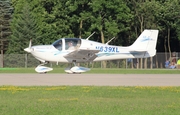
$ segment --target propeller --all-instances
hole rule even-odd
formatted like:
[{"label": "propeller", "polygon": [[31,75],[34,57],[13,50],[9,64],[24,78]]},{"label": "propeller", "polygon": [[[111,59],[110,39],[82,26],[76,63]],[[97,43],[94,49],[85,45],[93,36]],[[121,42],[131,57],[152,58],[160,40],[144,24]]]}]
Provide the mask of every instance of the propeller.
[{"label": "propeller", "polygon": [[32,49],[31,50],[32,40],[30,38],[29,47],[24,49],[24,51],[29,52],[27,53],[31,53]]}]

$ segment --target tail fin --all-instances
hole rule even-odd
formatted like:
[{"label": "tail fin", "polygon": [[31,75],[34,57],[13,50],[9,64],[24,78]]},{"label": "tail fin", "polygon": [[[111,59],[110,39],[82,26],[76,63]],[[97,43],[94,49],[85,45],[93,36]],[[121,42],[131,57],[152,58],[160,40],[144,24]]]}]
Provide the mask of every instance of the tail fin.
[{"label": "tail fin", "polygon": [[156,48],[158,35],[159,31],[157,30],[146,30],[148,29],[144,30],[141,34],[137,39],[129,48],[136,52],[145,52],[144,57],[151,57],[155,55],[156,53]]}]

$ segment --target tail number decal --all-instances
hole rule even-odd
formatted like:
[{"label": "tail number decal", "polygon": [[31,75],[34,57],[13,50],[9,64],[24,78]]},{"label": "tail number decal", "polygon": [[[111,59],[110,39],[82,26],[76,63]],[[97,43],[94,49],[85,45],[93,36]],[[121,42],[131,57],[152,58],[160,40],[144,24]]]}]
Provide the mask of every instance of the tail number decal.
[{"label": "tail number decal", "polygon": [[118,47],[110,47],[104,46],[106,47],[100,46],[96,46],[96,49],[100,50],[100,52],[109,52],[107,53],[113,52],[117,52],[115,53],[119,52]]}]

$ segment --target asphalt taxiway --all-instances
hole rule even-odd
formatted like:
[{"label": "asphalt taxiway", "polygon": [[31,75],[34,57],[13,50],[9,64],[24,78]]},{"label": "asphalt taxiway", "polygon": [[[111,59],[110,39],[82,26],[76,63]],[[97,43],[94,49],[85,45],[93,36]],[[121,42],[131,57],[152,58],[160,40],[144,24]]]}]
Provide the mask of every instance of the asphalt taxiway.
[{"label": "asphalt taxiway", "polygon": [[1,73],[0,76],[0,86],[4,85],[23,86],[58,86],[62,85],[71,86],[97,86],[180,86],[180,75],[178,74],[53,74],[49,73],[45,74],[7,74]]}]

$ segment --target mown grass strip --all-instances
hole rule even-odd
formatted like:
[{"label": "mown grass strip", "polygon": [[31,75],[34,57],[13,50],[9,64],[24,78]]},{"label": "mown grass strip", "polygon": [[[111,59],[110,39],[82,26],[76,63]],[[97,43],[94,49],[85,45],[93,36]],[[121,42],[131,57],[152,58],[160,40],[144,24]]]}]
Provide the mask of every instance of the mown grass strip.
[{"label": "mown grass strip", "polygon": [[[92,68],[91,71],[89,71],[85,73],[82,74],[88,74],[86,73],[90,74],[93,73],[100,74],[104,73],[109,74],[180,74],[180,70],[178,69],[129,69],[113,68]],[[0,71],[0,73],[36,73],[34,69],[35,68],[11,68],[13,69],[9,68],[8,69],[6,68],[1,68]],[[54,68],[54,70],[48,73],[65,73],[64,70],[64,68]]]},{"label": "mown grass strip", "polygon": [[29,114],[38,115],[45,115],[49,114],[54,115],[136,115],[134,114],[143,115],[176,115],[180,114],[179,107],[180,109],[180,87],[146,87],[142,86],[132,87],[116,87],[106,86],[102,87],[98,86],[57,86],[47,87],[43,86],[37,87],[28,87],[6,86],[0,86],[0,110],[1,110],[0,114],[5,115],[25,115]]}]

